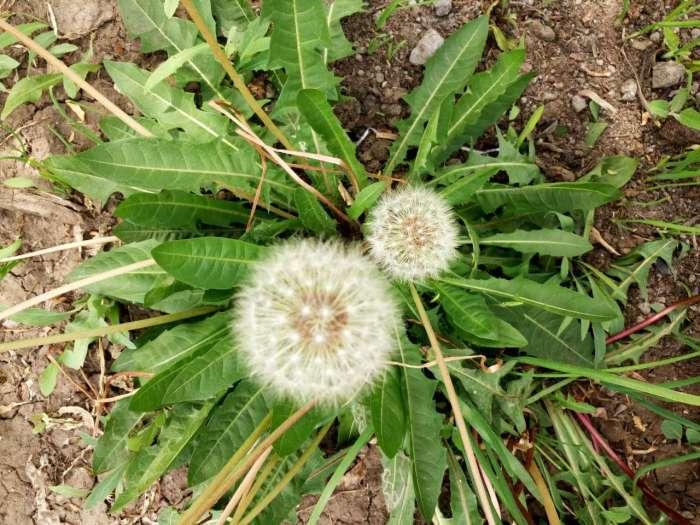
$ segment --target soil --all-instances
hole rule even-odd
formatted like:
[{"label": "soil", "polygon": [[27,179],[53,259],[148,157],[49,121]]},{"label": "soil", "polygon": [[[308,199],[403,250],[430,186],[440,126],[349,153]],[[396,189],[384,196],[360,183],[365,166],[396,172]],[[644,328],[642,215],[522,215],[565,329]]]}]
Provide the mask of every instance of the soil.
[{"label": "soil", "polygon": [[[660,44],[650,41],[647,49],[638,49],[620,37],[662,17],[676,2],[649,0],[634,1],[622,24],[615,22],[623,2],[616,0],[511,1],[509,11],[493,10],[493,21],[512,39],[524,38],[528,55],[526,68],[538,73],[521,100],[517,127],[542,103],[546,111],[535,132],[538,162],[550,181],[573,180],[583,175],[604,155],[623,154],[641,159],[640,169],[624,190],[624,198],[597,211],[595,225],[611,248],[622,254],[659,235],[653,227],[619,222],[626,219],[652,219],[689,222],[700,218],[700,188],[652,189],[644,177],[662,155],[672,155],[700,140],[670,119],[659,126],[644,116],[644,99],[620,100],[620,86],[636,74],[645,100],[671,97],[673,89],[651,90],[651,67],[660,53]],[[95,432],[96,420],[91,401],[75,385],[97,384],[99,360],[92,355],[83,375],[70,371],[72,382],[61,376],[54,394],[45,399],[39,392],[37,377],[60,347],[43,347],[0,355],[0,514],[0,523],[24,524],[83,523],[153,523],[161,507],[180,504],[188,494],[182,469],[172,472],[120,516],[109,516],[105,504],[89,512],[82,510],[79,499],[60,496],[47,487],[63,483],[87,489],[95,483],[90,471],[90,449],[79,436]],[[378,171],[387,157],[391,141],[384,136],[408,110],[401,98],[421,81],[422,67],[409,64],[408,55],[424,32],[432,27],[445,37],[463,23],[489,8],[491,1],[455,0],[448,16],[437,16],[430,4],[399,8],[380,31],[375,28],[375,18],[389,0],[370,0],[364,12],[346,19],[343,25],[357,52],[334,65],[344,98],[336,111],[355,140],[362,139],[357,152],[369,171]],[[5,159],[0,162],[0,179],[21,176],[36,180],[36,190],[0,189],[0,246],[22,237],[24,252],[64,242],[108,234],[112,221],[109,214],[76,194],[56,194],[33,168]],[[85,50],[92,44],[95,62],[107,59],[131,61],[152,69],[163,56],[138,54],[138,43],[127,38],[114,0],[18,0],[0,0],[0,11],[12,13],[11,23],[56,19],[60,33]],[[625,396],[581,384],[574,393],[602,409],[594,420],[603,434],[634,469],[688,451],[686,447],[664,438],[660,418]],[[344,479],[322,516],[321,523],[363,524],[387,522],[381,489],[381,467],[377,450],[370,444]],[[691,249],[670,268],[657,263],[650,273],[648,302],[632,287],[625,313],[627,324],[636,323],[649,312],[649,303],[668,304],[699,291],[700,257],[694,236],[680,236]],[[50,129],[55,129],[78,150],[89,146],[69,129],[46,97],[19,109],[4,123],[17,132],[28,153],[37,160],[66,150]],[[15,268],[0,284],[0,304],[12,304],[54,287],[91,251],[76,250],[34,259]],[[687,463],[654,471],[648,483],[667,502],[696,523],[700,523],[700,462]],[[584,141],[590,111],[575,112],[572,97],[588,89],[614,106],[616,113],[600,112],[609,126],[592,149]],[[639,372],[639,377],[654,383],[700,375],[700,359]],[[643,363],[688,352],[668,337],[643,355]],[[89,77],[94,85],[129,112],[130,104],[113,89],[105,72]],[[0,340],[46,334],[50,329],[26,330],[7,322],[0,324]],[[599,244],[587,258],[598,267],[605,267],[614,259],[609,250]],[[688,309],[687,334],[700,337],[700,308]],[[11,136],[0,136],[0,155],[9,155],[18,145]],[[51,419],[46,430],[34,434],[32,420],[43,413]],[[700,409],[669,405],[688,419],[700,420]],[[316,498],[307,497],[298,510],[302,522],[309,514]],[[491,37],[484,63],[491,63],[499,51]],[[487,149],[495,145],[495,137],[487,135],[477,147]],[[50,305],[54,309],[68,308],[71,297]],[[86,124],[96,130],[97,118],[88,111]],[[699,385],[683,389],[700,395]],[[543,32],[542,25],[554,30],[554,37]],[[66,57],[69,62],[78,58],[78,52]],[[36,71],[46,67],[38,60]]]}]

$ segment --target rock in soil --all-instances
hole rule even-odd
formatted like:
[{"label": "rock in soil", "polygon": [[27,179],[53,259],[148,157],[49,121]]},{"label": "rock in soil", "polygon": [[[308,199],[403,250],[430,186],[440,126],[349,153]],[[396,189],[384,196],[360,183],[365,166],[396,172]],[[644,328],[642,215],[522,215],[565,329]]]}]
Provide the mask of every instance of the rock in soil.
[{"label": "rock in soil", "polygon": [[626,79],[620,87],[620,94],[621,92],[620,100],[625,101],[632,101],[636,100],[637,90],[637,84],[635,79]]},{"label": "rock in soil", "polygon": [[447,16],[452,9],[452,0],[437,0],[434,5],[434,8],[436,16]]},{"label": "rock in soil", "polygon": [[579,95],[574,95],[571,99],[571,104],[574,110],[578,113],[582,111],[587,107],[587,103],[585,99]]},{"label": "rock in soil", "polygon": [[655,62],[652,72],[652,89],[660,89],[674,86],[680,83],[684,80],[686,73],[685,67],[682,65],[672,61]]},{"label": "rock in soil", "polygon": [[553,42],[556,38],[556,34],[552,28],[544,24],[538,20],[531,20],[529,23],[529,27],[534,35],[541,40],[548,42]]},{"label": "rock in soil", "polygon": [[60,34],[65,38],[73,39],[81,37],[86,35],[106,22],[115,18],[114,3],[106,0],[84,0],[78,2],[74,0],[52,0],[50,4],[55,15],[57,27]]},{"label": "rock in soil", "polygon": [[430,57],[441,47],[444,41],[443,37],[438,32],[433,29],[428,29],[411,52],[409,58],[409,63],[416,65],[424,65]]}]

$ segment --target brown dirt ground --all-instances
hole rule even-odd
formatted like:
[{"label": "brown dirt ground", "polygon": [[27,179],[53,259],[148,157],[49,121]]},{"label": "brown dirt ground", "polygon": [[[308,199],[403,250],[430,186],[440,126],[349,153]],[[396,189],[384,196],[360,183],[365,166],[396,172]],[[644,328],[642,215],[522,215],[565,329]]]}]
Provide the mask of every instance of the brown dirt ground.
[{"label": "brown dirt ground", "polygon": [[[620,102],[619,86],[636,72],[646,99],[669,97],[669,91],[651,92],[649,70],[659,50],[655,44],[643,51],[624,46],[629,64],[622,53],[622,35],[661,17],[674,3],[648,0],[635,2],[621,28],[613,24],[622,2],[615,0],[512,1],[509,12],[494,11],[498,25],[511,37],[524,37],[528,52],[527,67],[538,74],[520,102],[523,121],[539,104],[545,104],[545,114],[536,131],[538,162],[551,180],[571,180],[587,172],[602,155],[627,154],[641,158],[641,170],[625,189],[625,199],[599,210],[595,223],[605,239],[622,254],[657,235],[653,228],[641,226],[623,228],[614,220],[632,218],[697,220],[700,215],[699,189],[648,190],[643,176],[662,154],[676,153],[699,140],[668,122],[661,126],[642,120],[642,101]],[[37,379],[50,353],[58,353],[59,347],[45,347],[0,356],[0,522],[18,525],[65,523],[151,523],[162,506],[181,503],[186,494],[183,471],[174,471],[119,517],[108,516],[104,505],[87,514],[78,501],[53,494],[46,486],[62,483],[88,488],[95,482],[89,471],[90,453],[77,434],[94,430],[93,404],[62,376],[55,393],[45,400],[38,391]],[[396,120],[406,115],[407,108],[400,98],[421,81],[422,69],[408,63],[408,55],[425,29],[434,28],[444,36],[485,9],[491,1],[455,0],[450,15],[438,18],[430,5],[400,8],[378,34],[373,19],[389,0],[370,0],[366,12],[347,19],[343,25],[357,52],[335,65],[346,98],[337,112],[355,138],[363,136],[368,128],[389,132]],[[29,176],[36,180],[40,190],[0,190],[0,246],[21,236],[25,251],[108,233],[112,220],[78,195],[55,195],[31,168],[8,161],[0,161],[0,177]],[[605,418],[596,419],[601,431],[634,467],[686,451],[660,433],[660,419],[624,397],[594,387],[584,392],[589,402],[605,408]],[[137,43],[128,41],[113,0],[50,0],[57,22],[83,50],[92,42],[96,61],[108,58],[134,61],[149,67],[162,58],[139,56]],[[322,523],[384,523],[387,518],[380,487],[381,469],[375,448],[369,446],[345,478],[323,516]],[[17,267],[0,284],[0,303],[11,304],[54,287],[90,252],[72,251],[44,257]],[[33,157],[41,159],[65,149],[48,127],[54,126],[79,149],[87,146],[71,134],[46,98],[16,111],[6,123],[17,131]],[[700,464],[686,464],[656,471],[650,483],[670,503],[700,524]],[[650,301],[668,304],[698,290],[697,278],[700,262],[695,238],[681,237],[693,250],[674,265],[675,275],[657,264],[650,277]],[[616,115],[601,114],[610,126],[591,150],[583,143],[588,112],[575,113],[570,98],[582,89],[591,89],[618,109]],[[49,19],[44,0],[0,0],[0,11],[11,11],[13,23]],[[359,148],[359,156],[370,170],[378,170],[386,159],[390,142],[369,133]],[[700,359],[641,373],[652,383],[699,375]],[[634,288],[625,313],[628,323],[637,322],[649,308]],[[128,110],[133,109],[112,87],[103,71],[90,79],[101,91]],[[642,360],[654,360],[686,351],[672,341],[665,340],[646,354]],[[10,323],[0,324],[0,340],[44,334],[49,330],[22,330]],[[54,424],[42,434],[32,434],[31,416],[47,413]],[[537,37],[532,21],[540,21],[555,30],[553,42]],[[612,260],[607,251],[598,247],[589,258],[602,268]],[[695,308],[689,312],[689,334],[700,336],[700,316]],[[84,370],[88,380],[94,383],[99,367],[94,355]],[[306,498],[300,508],[300,519],[307,517],[315,498]],[[673,406],[690,419],[700,420],[700,411]],[[0,138],[0,154],[5,155],[15,145],[5,137]],[[494,42],[489,42],[486,63],[498,53]],[[480,147],[493,147],[493,137],[486,137]],[[639,204],[664,199],[660,204],[646,207]],[[80,374],[72,374],[75,382],[86,385]],[[95,128],[96,117],[88,116],[87,124]],[[51,308],[67,307],[68,300]],[[686,389],[700,394],[697,386]]]}]

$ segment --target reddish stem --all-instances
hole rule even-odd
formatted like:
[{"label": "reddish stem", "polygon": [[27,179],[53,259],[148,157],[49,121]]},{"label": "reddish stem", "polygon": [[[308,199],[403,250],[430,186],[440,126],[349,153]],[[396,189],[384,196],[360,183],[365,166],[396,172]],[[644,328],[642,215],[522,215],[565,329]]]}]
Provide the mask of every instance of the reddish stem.
[{"label": "reddish stem", "polygon": [[[590,434],[593,442],[598,444],[629,478],[634,479],[636,474],[628,465],[612,448],[602,435],[596,429],[586,414],[578,413],[574,413],[578,419]],[[690,521],[659,499],[643,479],[639,479],[636,483],[645,495],[662,511],[675,523],[682,525],[692,525]]]},{"label": "reddish stem", "polygon": [[673,311],[681,307],[690,306],[700,302],[700,294],[699,294],[671,304],[657,313],[652,315],[639,323],[607,338],[606,340],[606,344],[611,344],[621,339],[623,339],[639,331],[663,318]]}]

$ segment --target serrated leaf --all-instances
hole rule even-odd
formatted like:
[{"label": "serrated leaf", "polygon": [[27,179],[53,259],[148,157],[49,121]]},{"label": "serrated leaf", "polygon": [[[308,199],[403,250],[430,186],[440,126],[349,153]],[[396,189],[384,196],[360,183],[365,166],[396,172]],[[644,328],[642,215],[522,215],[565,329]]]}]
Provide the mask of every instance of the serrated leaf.
[{"label": "serrated leaf", "polygon": [[212,8],[213,14],[223,34],[228,34],[232,26],[235,26],[242,30],[251,22],[256,18],[248,0],[212,0],[211,4]]},{"label": "serrated leaf", "polygon": [[147,415],[129,410],[129,398],[119,401],[112,409],[107,420],[103,435],[101,436],[93,453],[92,462],[93,470],[97,473],[101,473],[117,467],[128,460],[127,444],[131,430],[136,427]]},{"label": "serrated leaf", "polygon": [[332,218],[328,215],[316,198],[303,188],[297,188],[294,192],[294,202],[301,222],[304,227],[319,235],[326,236],[331,235],[335,233],[335,223]]},{"label": "serrated leaf", "polygon": [[195,230],[177,229],[169,228],[165,226],[142,226],[126,220],[117,225],[112,229],[112,233],[125,243],[133,243],[148,240],[154,240],[160,242],[196,237],[201,234]]},{"label": "serrated leaf", "polygon": [[[425,520],[430,520],[436,507],[441,488],[443,475],[446,467],[445,451],[440,438],[440,430],[443,418],[437,413],[433,396],[438,382],[429,379],[419,370],[408,368],[402,368],[401,373],[403,395],[406,410],[408,437],[408,453],[411,460],[412,479],[418,506]],[[402,362],[413,364],[420,362],[416,348],[405,347],[404,341],[399,340],[398,344]]]},{"label": "serrated leaf", "polygon": [[470,81],[468,92],[457,100],[452,113],[452,117],[444,138],[434,150],[431,155],[434,162],[438,163],[443,161],[464,144],[477,139],[487,127],[494,124],[518,98],[533,75],[518,76],[518,72],[525,58],[525,51],[520,48],[501,54],[498,60],[491,69],[475,74]]},{"label": "serrated leaf", "polygon": [[393,458],[403,443],[406,431],[406,415],[401,392],[401,378],[399,370],[395,367],[390,367],[377,383],[371,395],[369,402],[373,427],[375,431],[378,443],[385,455],[389,458]]},{"label": "serrated leaf", "polygon": [[221,226],[228,226],[233,223],[246,224],[250,212],[240,203],[216,199],[179,191],[172,191],[166,190],[157,194],[145,193],[134,194],[119,204],[115,211],[115,215],[136,224],[147,226],[168,226],[174,229],[195,229],[201,224]]},{"label": "serrated leaf", "polygon": [[518,212],[538,212],[551,211],[566,212],[574,210],[590,210],[616,199],[619,195],[619,190],[612,185],[597,183],[548,183],[519,187],[502,186],[480,189],[476,194],[479,205],[487,212],[492,212],[504,205]]},{"label": "serrated leaf", "polygon": [[462,289],[439,283],[433,283],[433,289],[441,295],[439,301],[451,323],[465,332],[486,339],[492,339],[497,337],[497,320],[481,295],[467,292]]},{"label": "serrated leaf", "polygon": [[129,464],[126,461],[107,474],[94,486],[94,487],[87,498],[85,500],[84,505],[85,509],[91,509],[102,502],[115,490],[122,478]]},{"label": "serrated leaf", "polygon": [[304,89],[298,92],[297,101],[298,109],[314,130],[323,138],[330,152],[339,157],[344,161],[360,188],[366,184],[367,176],[364,167],[356,158],[355,144],[351,142],[337,117],[334,113],[324,94],[320,91],[315,89]]},{"label": "serrated leaf", "polygon": [[196,27],[190,22],[179,18],[171,18],[166,15],[163,0],[118,0],[118,7],[130,38],[139,38],[141,42],[141,49],[143,53],[151,52],[161,49],[173,50],[178,52],[193,45],[197,35]]},{"label": "serrated leaf", "polygon": [[244,380],[225,398],[222,404],[214,409],[207,425],[198,436],[197,446],[193,452],[188,472],[188,480],[191,485],[196,485],[217,474],[234,453],[243,443],[254,430],[268,412],[268,405],[264,397],[264,388],[254,383]]},{"label": "serrated leaf", "polygon": [[147,411],[156,409],[167,404],[180,403],[187,401],[196,401],[208,399],[222,392],[245,374],[244,368],[238,356],[238,351],[230,337],[225,337],[210,347],[197,350],[164,370],[148,381],[131,399],[130,408],[136,411]]},{"label": "serrated leaf", "polygon": [[229,289],[238,284],[248,271],[251,265],[262,256],[264,248],[256,245],[233,239],[214,237],[201,238],[172,241],[163,243],[152,251],[152,256],[163,269],[178,280],[196,287],[208,289]]},{"label": "serrated leaf", "polygon": [[[143,304],[146,293],[152,288],[157,281],[165,275],[164,271],[156,265],[152,265],[87,286],[85,290],[92,294],[101,295],[112,297],[128,302]],[[144,242],[130,244],[110,251],[100,253],[84,262],[69,274],[68,281],[75,281],[150,258],[152,249],[159,244],[154,241],[142,241]]]},{"label": "serrated leaf", "polygon": [[445,97],[462,89],[471,76],[482,52],[488,32],[488,19],[485,15],[480,17],[464,25],[449,37],[435,54],[427,62],[422,83],[405,98],[411,109],[411,116],[398,124],[400,137],[391,148],[391,157],[383,172],[385,176],[390,176],[395,168],[403,161],[410,146],[417,144],[422,134],[423,126],[430,118],[433,112],[439,108]]},{"label": "serrated leaf", "polygon": [[333,73],[328,70],[321,51],[329,44],[328,26],[325,17],[326,13],[322,0],[267,0],[263,5],[262,15],[271,19],[273,25],[270,46],[270,69],[283,67],[288,76],[275,106],[275,111],[284,112],[294,108],[298,92],[303,89],[317,89],[330,98],[336,98],[335,79]]},{"label": "serrated leaf", "polygon": [[200,142],[206,142],[219,138],[235,150],[240,149],[224,137],[229,124],[224,116],[214,112],[201,110],[196,107],[193,93],[188,93],[165,82],[159,82],[151,91],[145,87],[150,73],[130,63],[105,61],[105,68],[114,82],[117,89],[131,100],[143,114],[155,119],[168,130],[183,129],[189,140]]},{"label": "serrated leaf", "polygon": [[546,310],[559,315],[596,321],[603,321],[613,319],[617,313],[608,305],[585,295],[551,283],[545,284],[522,278],[510,280],[496,278],[480,279],[469,279],[444,277],[439,279],[440,282],[509,301],[520,302]]},{"label": "serrated leaf", "polygon": [[327,3],[327,10],[326,17],[330,40],[330,46],[325,49],[325,59],[326,63],[330,63],[350,55],[354,52],[352,45],[345,36],[341,23],[341,19],[362,11],[363,7],[363,0],[334,0]]},{"label": "serrated leaf", "polygon": [[16,109],[23,104],[29,102],[37,102],[45,90],[59,83],[62,78],[62,74],[51,73],[26,77],[15,83],[7,97],[2,111],[0,114],[0,120],[4,120]]},{"label": "serrated leaf", "polygon": [[594,350],[593,339],[588,333],[582,339],[580,329],[580,322],[576,321],[569,323],[564,330],[560,331],[563,319],[559,316],[539,309],[523,307],[515,308],[498,308],[499,315],[519,329],[528,342],[522,349],[526,354],[555,361],[585,366],[592,366]]},{"label": "serrated leaf", "polygon": [[576,257],[592,249],[592,245],[581,236],[561,230],[540,229],[531,231],[519,230],[508,233],[502,233],[480,238],[478,243],[482,246],[494,245],[509,248],[522,253],[537,253],[541,255],[547,255],[561,257]]},{"label": "serrated leaf", "polygon": [[182,359],[201,349],[210,347],[228,334],[231,318],[229,312],[218,313],[198,322],[180,324],[164,332],[137,348],[123,350],[112,366],[112,370],[116,372],[134,370],[157,374]]},{"label": "serrated leaf", "polygon": [[[647,298],[648,294],[647,287],[647,283],[649,271],[652,266],[660,257],[670,268],[672,264],[673,254],[678,245],[678,241],[671,239],[663,239],[661,240],[648,242],[641,245],[625,256],[616,261],[617,265],[622,266],[635,265],[628,271],[620,272],[621,281],[611,292],[611,296],[616,299],[625,302],[627,298],[627,290],[632,283],[638,285],[643,298]],[[608,273],[617,274],[616,270],[609,270]]]},{"label": "serrated leaf", "polygon": [[[276,454],[283,457],[297,452],[305,441],[310,437],[315,428],[327,419],[336,415],[323,408],[317,407],[307,413],[291,427],[274,443],[273,447]],[[289,400],[277,400],[272,407],[272,427],[275,428],[282,424],[286,419],[296,412],[299,408],[297,404]]]},{"label": "serrated leaf", "polygon": [[126,473],[126,488],[117,498],[110,511],[115,513],[135,499],[163,474],[189,442],[192,437],[203,423],[214,404],[214,400],[203,405],[183,404],[176,405],[170,414],[168,420],[159,437],[158,444],[140,451],[131,461]]}]

